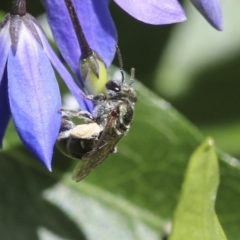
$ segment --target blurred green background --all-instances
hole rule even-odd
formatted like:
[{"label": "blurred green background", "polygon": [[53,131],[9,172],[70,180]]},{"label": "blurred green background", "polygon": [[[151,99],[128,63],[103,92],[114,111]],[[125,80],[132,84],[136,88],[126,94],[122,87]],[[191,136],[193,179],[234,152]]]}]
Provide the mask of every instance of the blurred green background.
[{"label": "blurred green background", "polygon": [[[210,135],[214,137],[218,145],[224,150],[236,156],[240,156],[240,139],[236,133],[240,126],[240,113],[239,109],[240,95],[240,75],[238,66],[240,62],[240,51],[239,38],[240,32],[238,25],[240,18],[238,14],[239,4],[236,2],[230,4],[222,3],[224,18],[224,28],[223,32],[219,32],[211,27],[188,1],[183,3],[188,19],[187,21],[179,24],[160,26],[156,26],[145,24],[136,20],[130,16],[120,8],[112,1],[110,5],[111,12],[117,28],[119,37],[119,44],[123,57],[125,70],[129,72],[131,67],[136,67],[136,78],[162,97],[172,103],[174,107],[202,130],[206,135]],[[28,1],[27,8],[32,15],[37,16],[45,12],[40,1]],[[11,1],[1,1],[0,5],[0,9],[7,12],[11,5]],[[118,63],[116,59],[114,63],[117,67]]]},{"label": "blurred green background", "polygon": [[[4,144],[4,149],[0,154],[0,189],[2,193],[0,199],[0,239],[8,240],[15,239],[47,239],[166,239],[166,233],[180,194],[180,190],[188,160],[192,152],[202,140],[204,135],[213,137],[218,148],[234,156],[222,155],[220,165],[221,181],[216,205],[216,212],[229,240],[239,239],[240,209],[239,205],[240,197],[239,191],[240,165],[236,158],[240,158],[240,106],[240,75],[239,71],[240,57],[240,17],[239,13],[240,2],[223,3],[224,23],[224,32],[219,32],[211,27],[187,0],[184,4],[188,21],[178,24],[162,26],[148,25],[135,20],[111,1],[110,8],[119,34],[119,44],[123,57],[124,68],[128,73],[131,67],[136,67],[136,78],[148,88],[136,83],[139,101],[136,105],[136,113],[132,129],[128,135],[120,141],[118,154],[114,155],[83,181],[77,184],[71,181],[71,171],[75,163],[56,150],[53,162],[53,173],[48,173],[26,150],[20,142],[11,123]],[[28,12],[37,17],[45,13],[40,1],[28,0],[27,5]],[[12,1],[0,1],[0,11],[8,12]],[[118,67],[118,60],[113,62]]]}]

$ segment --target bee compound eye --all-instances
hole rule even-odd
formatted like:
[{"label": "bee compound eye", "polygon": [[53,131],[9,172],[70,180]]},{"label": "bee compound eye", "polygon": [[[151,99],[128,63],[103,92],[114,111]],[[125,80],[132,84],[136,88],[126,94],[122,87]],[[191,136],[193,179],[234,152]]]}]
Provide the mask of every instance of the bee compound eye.
[{"label": "bee compound eye", "polygon": [[107,83],[106,84],[106,88],[109,90],[116,92],[120,92],[121,90],[121,88],[119,84],[112,80],[111,80]]}]

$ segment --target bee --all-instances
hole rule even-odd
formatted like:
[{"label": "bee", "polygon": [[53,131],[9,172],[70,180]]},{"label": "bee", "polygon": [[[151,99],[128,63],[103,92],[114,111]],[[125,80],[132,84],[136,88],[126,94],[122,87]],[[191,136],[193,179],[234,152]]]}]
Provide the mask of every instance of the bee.
[{"label": "bee", "polygon": [[[92,150],[95,143],[101,131],[100,126],[96,123],[82,124],[75,126],[75,125],[68,117],[64,116],[63,115],[61,122],[61,126],[58,138],[56,143],[58,148],[66,155],[72,158],[78,159],[82,159],[84,155]],[[65,110],[61,109],[62,111],[67,111]],[[71,111],[70,114],[74,114]],[[68,110],[67,110],[68,113],[70,111]]]},{"label": "bee", "polygon": [[134,111],[134,105],[137,100],[136,94],[131,85],[132,85],[135,73],[135,69],[131,69],[131,76],[129,84],[125,82],[123,70],[120,68],[122,76],[122,80],[110,80],[106,85],[107,97],[102,94],[85,96],[87,99],[91,99],[95,106],[92,113],[81,111],[78,112],[69,110],[61,109],[61,111],[73,117],[77,117],[84,120],[86,124],[75,125],[68,117],[64,116],[62,118],[62,122],[60,132],[56,144],[63,153],[70,157],[82,160],[78,163],[73,172],[72,179],[76,181],[80,181],[90,173],[95,168],[106,159],[109,154],[117,153],[116,143],[129,131],[132,123]]}]

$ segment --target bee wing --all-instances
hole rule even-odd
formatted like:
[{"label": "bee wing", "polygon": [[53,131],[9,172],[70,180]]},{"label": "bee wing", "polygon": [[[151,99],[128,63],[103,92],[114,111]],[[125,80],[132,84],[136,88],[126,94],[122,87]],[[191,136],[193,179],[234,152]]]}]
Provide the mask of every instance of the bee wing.
[{"label": "bee wing", "polygon": [[85,177],[95,168],[106,159],[106,158],[113,150],[115,146],[120,139],[123,135],[124,134],[117,134],[115,128],[116,122],[115,124],[116,118],[116,116],[112,115],[110,115],[108,119],[107,124],[102,133],[102,134],[93,150],[88,153],[87,152],[84,156],[83,162],[78,163],[74,170],[72,177],[73,180],[78,181],[79,181]]}]

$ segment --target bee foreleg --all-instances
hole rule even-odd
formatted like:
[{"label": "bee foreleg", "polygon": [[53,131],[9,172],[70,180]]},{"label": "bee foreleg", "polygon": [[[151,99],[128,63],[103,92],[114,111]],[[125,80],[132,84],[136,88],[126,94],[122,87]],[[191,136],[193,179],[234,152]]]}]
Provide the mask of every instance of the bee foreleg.
[{"label": "bee foreleg", "polygon": [[72,110],[60,109],[61,112],[65,112],[64,113],[73,117],[78,117],[76,118],[83,119],[85,122],[90,123],[95,122],[92,116],[89,112],[85,111],[76,111]]},{"label": "bee foreleg", "polygon": [[99,102],[104,101],[106,100],[106,96],[103,94],[99,94],[97,95],[89,95],[85,96],[85,98],[92,101],[96,104]]}]

